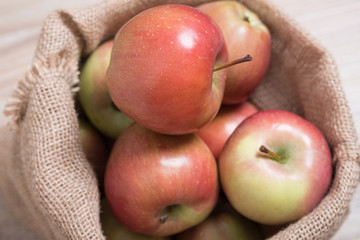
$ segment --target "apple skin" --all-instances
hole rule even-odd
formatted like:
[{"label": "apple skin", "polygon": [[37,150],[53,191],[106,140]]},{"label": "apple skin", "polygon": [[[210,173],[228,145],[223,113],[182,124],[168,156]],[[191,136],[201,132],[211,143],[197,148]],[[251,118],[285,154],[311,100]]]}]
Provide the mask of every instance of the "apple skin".
[{"label": "apple skin", "polygon": [[[325,138],[318,128],[308,121],[293,113],[281,110],[266,110],[254,114],[239,125],[227,142],[219,159],[219,170],[221,185],[224,192],[232,206],[240,213],[251,220],[268,225],[278,225],[294,221],[309,213],[322,200],[330,185],[332,174],[332,159],[329,147]],[[259,151],[261,144],[281,157],[279,162],[268,155]]]},{"label": "apple skin", "polygon": [[261,21],[257,15],[239,2],[237,1],[214,1],[208,3],[200,4],[197,8],[210,16],[219,26],[223,34],[228,51],[230,61],[237,59],[247,54],[252,55],[252,61],[234,66],[228,69],[223,102],[225,104],[235,104],[245,101],[254,91],[261,82],[267,71],[270,62],[271,52],[271,35],[269,30]]},{"label": "apple skin", "polygon": [[233,105],[223,105],[214,119],[208,123],[196,132],[196,135],[200,137],[208,146],[213,153],[216,159],[218,159],[224,146],[226,142],[238,125],[248,117],[257,112],[259,110],[251,103],[247,101],[239,104]]},{"label": "apple skin", "polygon": [[94,170],[101,187],[103,184],[104,175],[105,169],[110,151],[108,146],[106,140],[102,134],[89,123],[83,119],[79,119],[79,130],[81,145],[85,155],[88,161]]},{"label": "apple skin", "polygon": [[107,240],[170,240],[170,238],[168,237],[156,237],[148,235],[146,235],[134,232],[128,229],[119,222],[114,216],[105,198],[104,197],[101,201],[101,205],[100,220],[103,232]]},{"label": "apple skin", "polygon": [[241,215],[230,212],[220,212],[210,216],[202,222],[196,226],[185,231],[175,236],[173,240],[217,240],[221,239],[232,240],[258,240],[262,239],[256,224],[241,216]]},{"label": "apple skin", "polygon": [[220,107],[223,96],[226,73],[227,69],[213,72],[214,65],[226,63],[228,58],[226,46],[221,31],[211,18],[192,7],[174,4],[168,4],[151,8],[142,12],[131,19],[119,30],[114,39],[114,46],[107,75],[107,82],[111,97],[118,108],[141,125],[158,132],[168,134],[181,134],[192,133],[214,118]]},{"label": "apple skin", "polygon": [[[179,232],[198,224],[208,216],[216,204],[219,192],[219,186],[216,161],[206,144],[194,134],[180,135],[166,135],[154,132],[136,123],[125,130],[115,143],[106,168],[105,179],[105,194],[113,213],[122,224],[133,231],[154,236],[168,236]],[[164,216],[168,212],[168,218],[163,224],[159,219]]]},{"label": "apple skin", "polygon": [[80,82],[79,99],[81,106],[90,122],[103,134],[113,139],[119,136],[133,121],[123,113],[118,110],[112,102],[106,83],[106,72],[108,68],[113,44],[113,40],[109,40],[101,44],[86,60],[80,72]]}]

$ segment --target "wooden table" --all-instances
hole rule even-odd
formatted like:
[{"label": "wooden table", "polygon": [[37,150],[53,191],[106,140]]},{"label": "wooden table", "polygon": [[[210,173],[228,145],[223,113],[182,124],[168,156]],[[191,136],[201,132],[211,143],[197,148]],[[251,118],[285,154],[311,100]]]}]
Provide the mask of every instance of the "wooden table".
[{"label": "wooden table", "polygon": [[[343,85],[355,121],[358,137],[360,132],[360,0],[299,0],[295,1],[273,0],[301,24],[327,48],[334,56],[338,65]],[[64,0],[60,1],[52,0],[0,0],[0,122],[1,126],[8,120],[2,113],[7,100],[15,87],[19,78],[27,69],[33,57],[42,24],[45,18],[51,11],[61,8],[81,8],[100,1],[101,0]],[[0,239],[37,239],[36,235],[29,232],[21,226],[17,220],[13,218],[11,211],[8,206],[0,191]],[[360,192],[359,187],[351,203],[351,212],[344,224],[333,238],[337,240],[354,239],[360,239]]]}]

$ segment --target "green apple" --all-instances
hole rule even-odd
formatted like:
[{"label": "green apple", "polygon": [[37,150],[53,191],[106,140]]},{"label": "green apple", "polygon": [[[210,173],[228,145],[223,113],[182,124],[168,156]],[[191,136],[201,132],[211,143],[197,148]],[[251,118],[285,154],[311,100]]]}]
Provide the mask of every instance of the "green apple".
[{"label": "green apple", "polygon": [[100,132],[109,137],[114,139],[120,135],[133,121],[125,114],[117,109],[110,98],[109,91],[105,82],[106,74],[109,65],[111,53],[113,45],[113,40],[109,40],[109,41],[102,43],[86,60],[80,72],[80,81],[79,100],[82,108],[90,121]]},{"label": "green apple", "polygon": [[232,240],[258,240],[262,239],[261,235],[258,228],[256,224],[245,218],[239,214],[232,212],[227,211],[223,211],[210,216],[198,225],[183,232],[175,236],[173,240],[217,240],[221,239]]},{"label": "green apple", "polygon": [[332,177],[332,158],[329,146],[322,132],[314,125],[305,119],[291,112],[280,110],[265,110],[254,114],[241,123],[228,140],[219,158],[219,170],[222,189],[232,205],[239,213],[252,220],[263,224],[272,225],[283,224],[297,220],[312,211],[319,203],[328,191]]}]

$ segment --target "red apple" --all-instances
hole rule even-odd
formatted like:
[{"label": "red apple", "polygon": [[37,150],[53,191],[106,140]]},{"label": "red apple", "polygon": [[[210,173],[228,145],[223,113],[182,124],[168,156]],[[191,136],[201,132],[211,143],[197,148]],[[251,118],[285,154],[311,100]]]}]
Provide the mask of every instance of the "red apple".
[{"label": "red apple", "polygon": [[105,175],[105,194],[112,210],[117,219],[125,226],[134,231],[155,236],[167,236],[182,231],[199,223],[207,217],[215,206],[218,196],[219,189],[216,162],[210,150],[202,140],[193,134],[175,136],[161,134],[150,130],[138,124],[133,124],[116,141],[110,156]]},{"label": "red apple", "polygon": [[88,161],[93,168],[98,179],[100,186],[103,182],[105,167],[109,156],[109,149],[106,142],[105,138],[89,123],[83,119],[79,119],[79,131],[82,148]]},{"label": "red apple", "polygon": [[222,189],[232,205],[239,213],[252,220],[263,224],[274,225],[282,224],[294,221],[309,213],[322,199],[328,190],[332,175],[332,159],[330,150],[325,138],[319,129],[307,120],[291,112],[279,110],[269,110],[256,113],[241,123],[228,140],[219,159],[219,171]]},{"label": "red apple", "polygon": [[265,75],[270,61],[271,49],[271,36],[268,29],[256,14],[237,1],[214,1],[197,6],[197,8],[210,16],[219,26],[222,32],[228,49],[229,61],[236,59],[246,54],[250,54],[254,59],[250,62],[231,67],[228,70],[225,88],[223,103],[228,104],[233,104],[245,101],[261,82]]},{"label": "red apple", "polygon": [[105,198],[104,197],[101,201],[101,205],[100,220],[103,232],[107,240],[170,240],[170,238],[166,237],[156,237],[148,235],[146,235],[134,232],[130,230],[121,224],[120,223],[114,216]]},{"label": "red apple", "polygon": [[227,52],[221,31],[215,23],[209,17],[193,7],[173,4],[169,4],[151,8],[142,12],[131,19],[119,30],[114,39],[114,46],[107,75],[107,82],[111,97],[118,108],[141,125],[156,131],[167,134],[182,134],[194,132],[214,117],[218,111],[222,102],[226,73],[225,69],[213,72],[215,64],[221,65],[227,61]]},{"label": "red apple", "polygon": [[245,102],[239,104],[233,105],[222,106],[219,112],[215,118],[204,126],[198,131],[196,133],[208,146],[213,153],[217,160],[227,140],[231,135],[238,125],[248,117],[258,111],[256,107],[249,102],[245,101]]},{"label": "red apple", "polygon": [[241,216],[237,214],[230,212],[219,212],[209,217],[200,224],[181,233],[175,236],[173,240],[218,240],[222,239],[227,240],[253,240],[262,239],[259,230],[256,225],[256,224]]},{"label": "red apple", "polygon": [[103,43],[87,58],[81,70],[80,77],[80,81],[79,100],[86,115],[92,124],[103,134],[114,139],[121,134],[122,131],[130,125],[133,121],[123,113],[118,110],[112,102],[106,83],[106,72],[108,68],[113,44],[113,40],[108,41]]}]

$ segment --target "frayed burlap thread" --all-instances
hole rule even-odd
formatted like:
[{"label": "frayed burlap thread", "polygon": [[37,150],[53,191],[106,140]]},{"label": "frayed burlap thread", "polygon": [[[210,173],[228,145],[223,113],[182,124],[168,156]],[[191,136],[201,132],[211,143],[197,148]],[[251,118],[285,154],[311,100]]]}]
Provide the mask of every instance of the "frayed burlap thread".
[{"label": "frayed burlap thread", "polygon": [[[1,129],[1,149],[0,187],[12,205],[15,213],[25,224],[45,239],[104,239],[99,218],[99,193],[95,176],[81,149],[74,95],[78,89],[78,76],[82,61],[102,42],[113,37],[120,27],[134,15],[150,7],[168,3],[180,3],[194,6],[207,1],[197,0],[168,1],[164,0],[111,0],[80,10],[59,10],[50,14],[44,23],[32,64],[14,91],[13,98],[9,100],[5,113],[11,117],[12,129],[6,126]],[[259,14],[272,33],[272,55],[270,67],[263,82],[251,97],[252,101],[262,109],[282,109],[294,112],[304,117],[319,127],[326,137],[333,152],[334,178],[328,193],[321,203],[309,214],[276,234],[272,239],[329,239],[341,225],[349,210],[349,204],[359,180],[360,171],[359,162],[359,147],[355,128],[334,60],[322,46],[280,9],[267,0],[244,0],[243,3]]]}]

